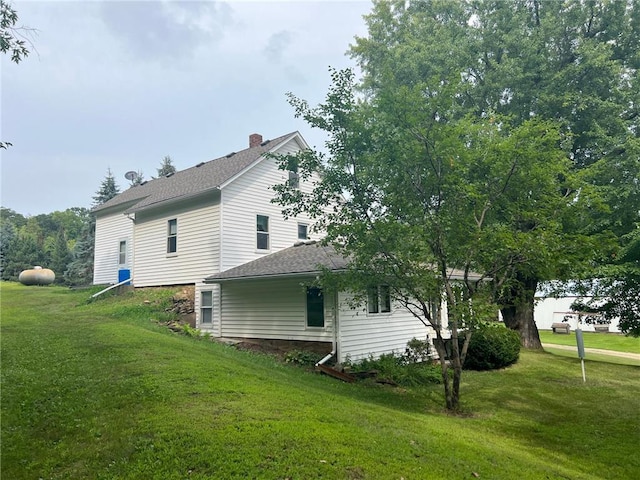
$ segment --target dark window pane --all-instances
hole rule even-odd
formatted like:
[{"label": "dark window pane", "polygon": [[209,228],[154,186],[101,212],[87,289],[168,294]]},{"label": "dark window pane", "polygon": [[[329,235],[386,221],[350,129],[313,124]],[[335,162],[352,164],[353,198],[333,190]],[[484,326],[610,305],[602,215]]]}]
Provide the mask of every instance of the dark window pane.
[{"label": "dark window pane", "polygon": [[266,250],[269,248],[269,235],[264,233],[258,232],[257,237],[257,249]]},{"label": "dark window pane", "polygon": [[368,313],[378,313],[379,311],[378,295],[378,291],[377,287],[373,287],[368,290]]},{"label": "dark window pane", "polygon": [[321,289],[314,287],[307,288],[307,326],[312,327],[324,327],[324,302],[323,293]]},{"label": "dark window pane", "polygon": [[269,216],[257,215],[257,231],[260,232],[268,232],[269,230],[269,224],[268,226]]},{"label": "dark window pane", "polygon": [[308,234],[307,229],[308,231],[307,225],[302,224],[298,224],[298,239],[301,240],[307,240],[308,238]]},{"label": "dark window pane", "polygon": [[212,292],[210,291],[205,291],[201,292],[201,306],[204,307],[211,307],[212,305]]},{"label": "dark window pane", "polygon": [[177,237],[173,236],[174,237],[169,237],[167,241],[167,253],[175,253],[177,250]]},{"label": "dark window pane", "polygon": [[212,322],[212,309],[210,308],[203,308],[201,311],[201,323],[206,324],[211,324]]},{"label": "dark window pane", "polygon": [[390,290],[389,286],[380,286],[380,292],[381,312],[391,312],[391,305]]},{"label": "dark window pane", "polygon": [[171,235],[176,235],[177,233],[177,220],[175,219],[173,219],[168,221],[168,234]]}]

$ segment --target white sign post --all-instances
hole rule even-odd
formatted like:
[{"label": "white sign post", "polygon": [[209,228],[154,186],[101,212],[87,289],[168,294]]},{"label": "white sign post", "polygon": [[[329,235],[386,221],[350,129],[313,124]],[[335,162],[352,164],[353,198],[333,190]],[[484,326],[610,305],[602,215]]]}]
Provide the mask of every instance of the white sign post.
[{"label": "white sign post", "polygon": [[581,360],[583,382],[586,382],[585,365],[584,358],[585,360],[585,353],[583,337],[583,331],[578,327],[575,331],[578,353],[578,355]]}]

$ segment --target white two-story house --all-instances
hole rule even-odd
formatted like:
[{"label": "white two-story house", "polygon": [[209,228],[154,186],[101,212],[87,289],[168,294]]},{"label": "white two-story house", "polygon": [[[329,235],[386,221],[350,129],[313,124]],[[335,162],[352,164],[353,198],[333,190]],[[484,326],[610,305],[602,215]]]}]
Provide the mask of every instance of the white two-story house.
[{"label": "white two-story house", "polygon": [[309,147],[297,131],[265,142],[259,134],[250,135],[248,148],[130,188],[94,210],[96,217],[94,284],[112,284],[130,278],[135,287],[178,285],[195,285],[196,327],[217,337],[322,342],[341,361],[403,350],[412,337],[425,338],[431,332],[408,312],[392,303],[388,290],[383,286],[373,288],[366,305],[359,308],[349,307],[349,292],[328,294],[311,285],[321,266],[337,270],[345,266],[345,261],[329,248],[314,243],[322,235],[314,231],[309,217],[284,220],[279,206],[271,202],[274,192],[271,187],[286,181],[296,182],[299,189],[311,191],[315,179],[301,180],[296,173],[279,170],[276,160],[268,155],[293,153]]}]

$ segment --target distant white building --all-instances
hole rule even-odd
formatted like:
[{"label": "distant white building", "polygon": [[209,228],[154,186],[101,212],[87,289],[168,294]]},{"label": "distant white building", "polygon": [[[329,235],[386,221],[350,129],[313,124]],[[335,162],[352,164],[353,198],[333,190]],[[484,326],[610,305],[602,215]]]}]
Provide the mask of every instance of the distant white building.
[{"label": "distant white building", "polygon": [[[552,330],[552,324],[562,322],[569,323],[572,331],[579,327],[586,332],[592,332],[596,331],[596,325],[585,323],[584,318],[571,310],[571,306],[576,300],[580,300],[584,302],[591,300],[591,297],[587,297],[576,295],[569,295],[558,298],[540,295],[536,297],[536,302],[534,310],[534,318],[536,325],[539,330]],[[614,319],[608,326],[610,332],[620,332],[618,319]]]}]

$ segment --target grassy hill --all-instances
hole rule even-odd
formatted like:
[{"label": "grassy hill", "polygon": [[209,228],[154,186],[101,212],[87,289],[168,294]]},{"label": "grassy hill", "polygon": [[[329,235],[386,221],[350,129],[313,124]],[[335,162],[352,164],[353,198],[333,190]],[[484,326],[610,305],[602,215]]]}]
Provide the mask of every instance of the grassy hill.
[{"label": "grassy hill", "polygon": [[509,369],[493,372],[464,372],[461,401],[468,415],[454,417],[444,413],[441,385],[402,389],[370,383],[349,384],[283,364],[269,356],[237,350],[219,343],[174,334],[156,322],[164,319],[168,290],[147,290],[86,304],[89,292],[2,283],[1,292],[2,423],[1,477],[9,479],[60,478],[133,479],[226,479],[230,478],[299,479],[444,479],[469,478],[512,479],[636,479],[640,468],[637,452],[640,441],[640,367],[589,362],[587,383],[583,384],[578,360],[524,351],[519,363]]}]

